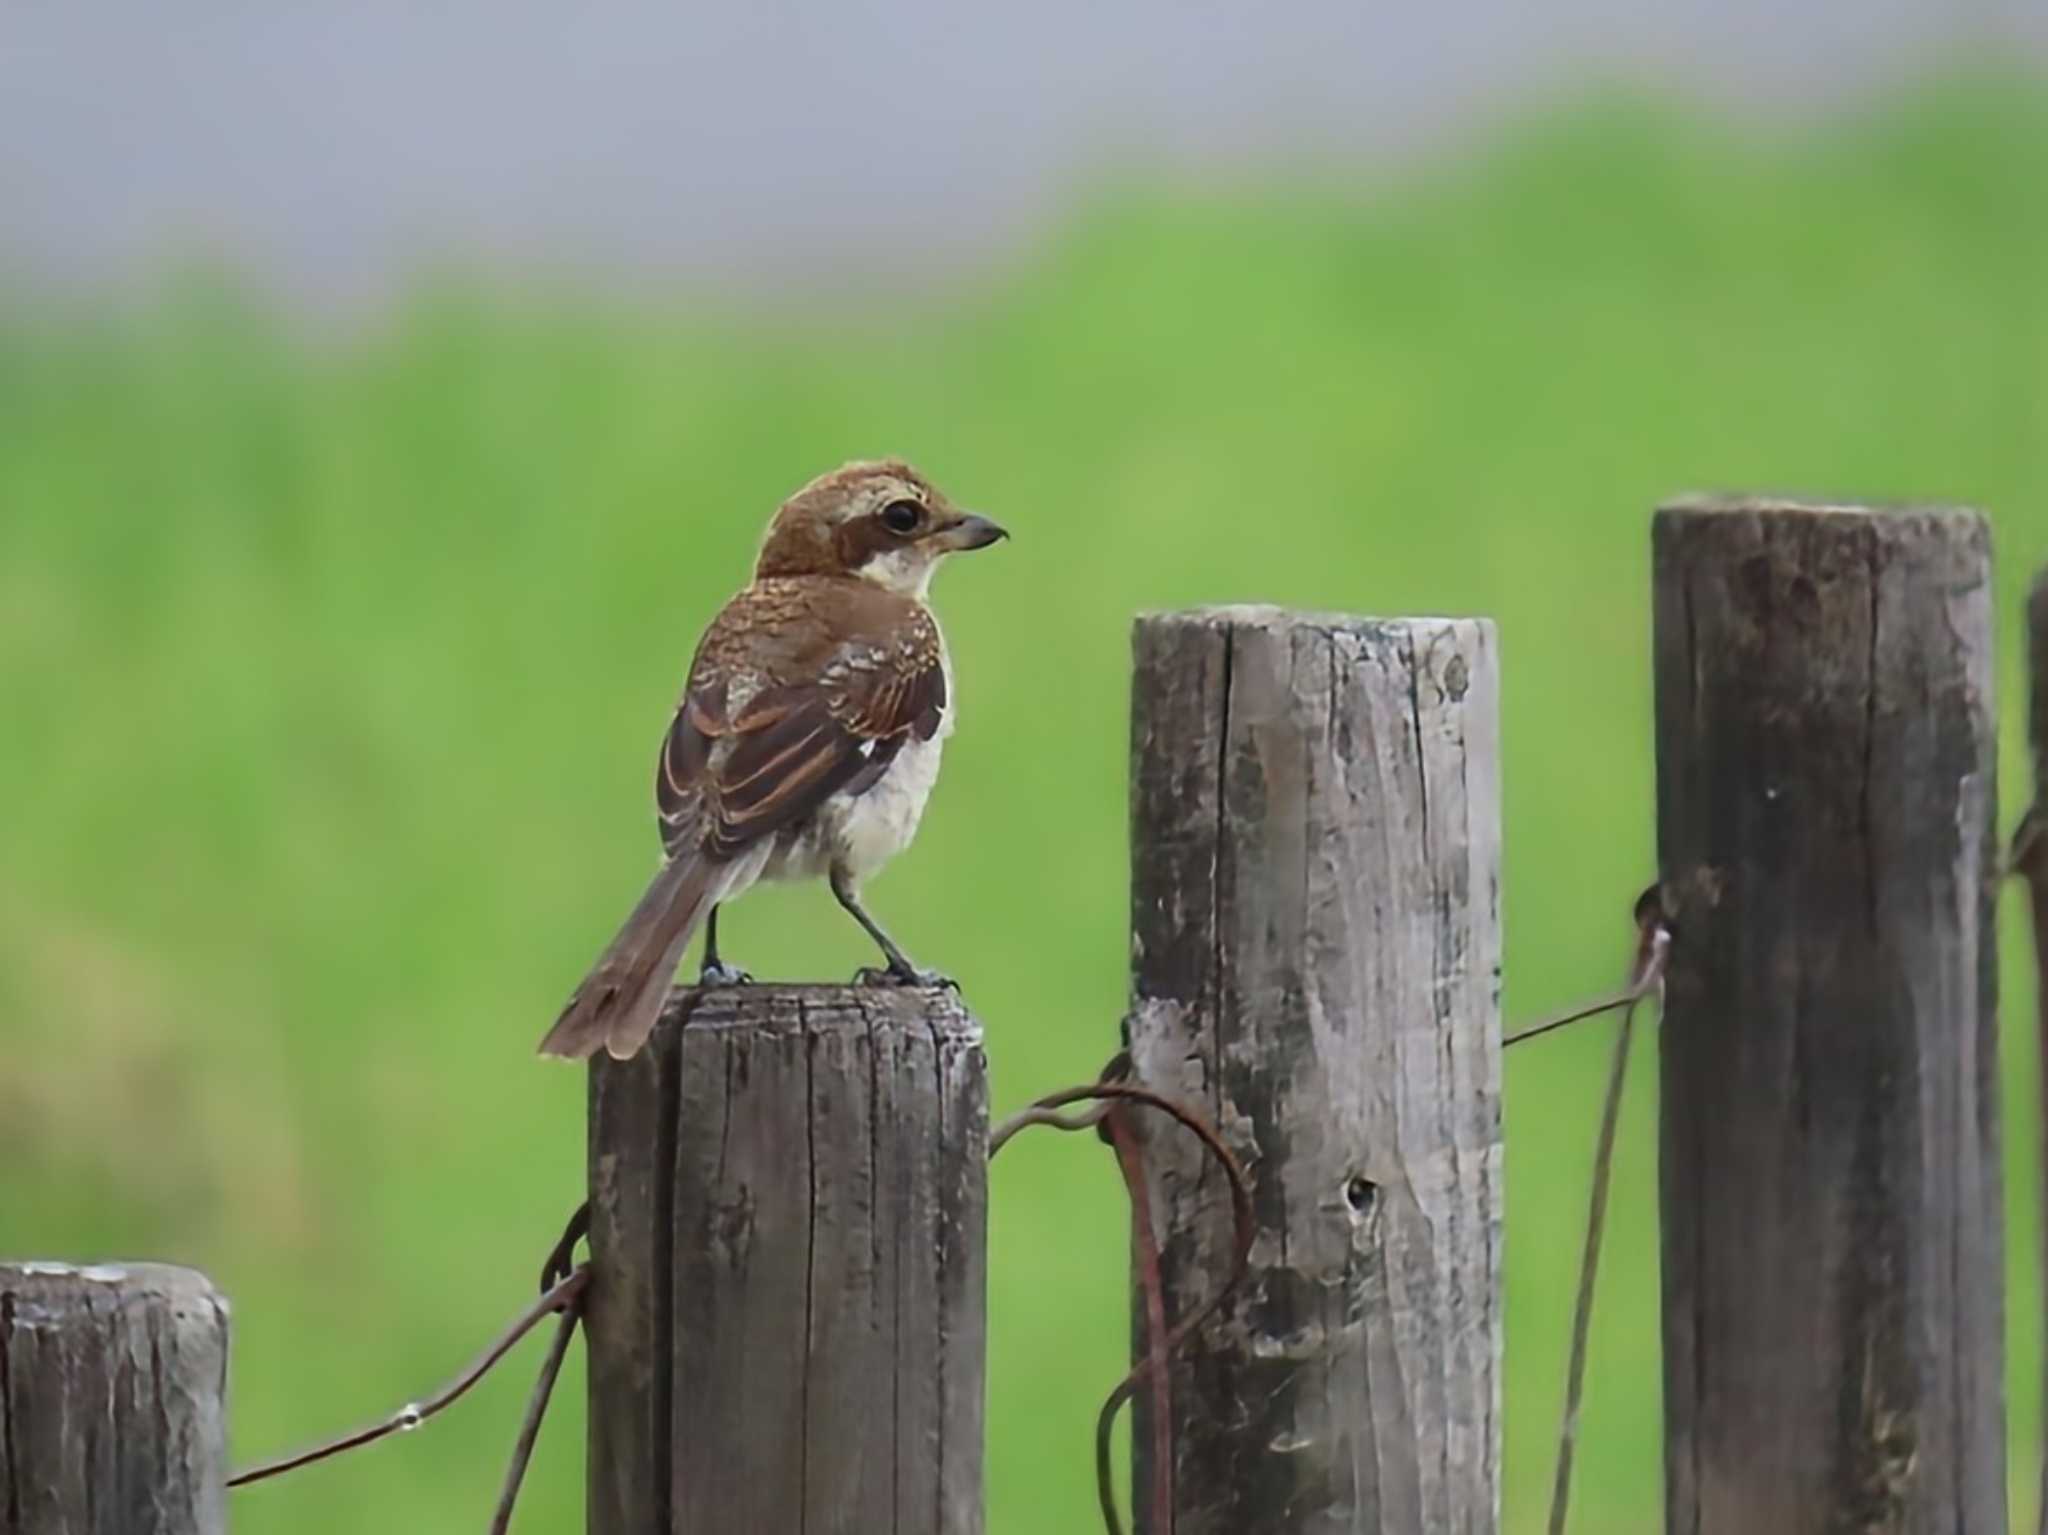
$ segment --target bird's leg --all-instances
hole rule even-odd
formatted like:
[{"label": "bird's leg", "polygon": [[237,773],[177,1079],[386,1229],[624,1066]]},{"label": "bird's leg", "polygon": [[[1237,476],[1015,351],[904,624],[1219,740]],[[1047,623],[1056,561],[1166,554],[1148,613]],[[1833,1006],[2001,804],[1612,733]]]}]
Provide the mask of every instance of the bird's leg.
[{"label": "bird's leg", "polygon": [[862,985],[895,985],[956,987],[956,983],[940,972],[920,970],[862,906],[850,874],[836,868],[830,875],[830,885],[836,899],[880,948],[888,961],[885,969],[866,968],[856,973],[855,982]]},{"label": "bird's leg", "polygon": [[720,959],[717,932],[719,907],[713,904],[706,919],[703,959],[698,983],[705,987],[741,985],[751,983],[753,978],[745,971],[724,964]]}]

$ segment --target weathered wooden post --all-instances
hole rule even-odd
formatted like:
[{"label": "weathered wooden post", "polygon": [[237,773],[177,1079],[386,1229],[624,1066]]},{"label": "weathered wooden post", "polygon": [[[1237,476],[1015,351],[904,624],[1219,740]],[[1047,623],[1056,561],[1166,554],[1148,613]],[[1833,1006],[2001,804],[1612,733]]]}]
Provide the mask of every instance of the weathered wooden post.
[{"label": "weathered wooden post", "polygon": [[220,1535],[225,1530],[227,1306],[204,1276],[188,1270],[144,1263],[80,1267],[46,1263],[0,1264],[0,1528],[8,1535]]},{"label": "weathered wooden post", "polygon": [[951,991],[754,985],[679,994],[641,1057],[593,1067],[590,1115],[591,1226],[589,1527],[593,1535],[694,1535],[710,1531],[804,1531],[875,1535],[974,1535],[982,1529],[987,1095],[980,1029]]},{"label": "weathered wooden post", "polygon": [[[1141,1081],[1203,1107],[1246,1163],[1259,1227],[1246,1292],[1192,1343],[1173,1373],[1174,1535],[1493,1532],[1499,1516],[1501,1191],[1496,643],[1491,624],[1475,620],[1369,620],[1234,607],[1147,618],[1136,627],[1133,715],[1133,1057]],[[1201,1303],[1226,1269],[1230,1227],[1223,1187],[1184,1138],[1160,1131],[1149,1140],[1169,1311],[1179,1317]],[[1150,1433],[1140,1392],[1136,1487],[1147,1487]]]},{"label": "weathered wooden post", "polygon": [[1992,895],[1996,873],[1989,546],[1984,520],[1965,510],[1866,510],[1738,500],[1682,504],[1659,513],[1653,535],[1660,868],[1675,928],[1662,1029],[1662,1200],[1668,1529],[1675,1535],[1808,1535],[1824,1529],[1986,1535],[2006,1531]]},{"label": "weathered wooden post", "polygon": [[[2029,738],[2033,762],[2033,801],[2016,839],[2014,860],[2029,889],[2036,976],[2036,1029],[2039,1102],[2048,1110],[2048,901],[2048,567],[2037,573],[2027,600],[2027,629],[2029,668]],[[2044,1113],[2037,1144],[2036,1179],[2048,1178],[2048,1113]],[[2041,1473],[2037,1531],[2048,1535],[2048,1458],[2044,1458]],[[2048,1208],[2048,1181],[2036,1186]],[[2041,1254],[2043,1272],[2048,1272],[2048,1249]],[[2044,1359],[2043,1378],[2048,1381],[2048,1359]]]}]

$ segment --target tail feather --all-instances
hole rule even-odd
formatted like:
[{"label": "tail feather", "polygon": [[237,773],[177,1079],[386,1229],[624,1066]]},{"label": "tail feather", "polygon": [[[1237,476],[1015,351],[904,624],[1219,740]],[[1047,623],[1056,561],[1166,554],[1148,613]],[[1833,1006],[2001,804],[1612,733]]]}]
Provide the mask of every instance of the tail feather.
[{"label": "tail feather", "polygon": [[628,1059],[640,1049],[658,1019],[676,970],[700,921],[716,899],[725,868],[698,858],[678,858],[663,865],[619,932],[570,999],[539,1047],[540,1054],[574,1059],[587,1058],[603,1047],[615,1058]]}]

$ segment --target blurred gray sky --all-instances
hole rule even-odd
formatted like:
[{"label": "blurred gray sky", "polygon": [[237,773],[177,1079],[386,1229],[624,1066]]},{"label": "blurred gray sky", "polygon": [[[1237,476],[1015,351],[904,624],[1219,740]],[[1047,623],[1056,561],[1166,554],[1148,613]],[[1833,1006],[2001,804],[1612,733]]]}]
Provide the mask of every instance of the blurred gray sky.
[{"label": "blurred gray sky", "polygon": [[947,0],[733,0],[713,6],[630,0],[0,0],[0,271],[32,287],[102,292],[143,282],[181,258],[221,259],[291,296],[328,303],[375,299],[423,262],[479,259],[508,274],[572,274],[620,284],[685,277],[812,282],[922,274],[1006,246],[1090,173],[1139,166],[1246,169],[1288,161],[1397,158],[1587,77],[1640,81],[1771,113],[1822,110],[1985,44],[2048,58],[2048,0],[1485,0],[1417,5],[1378,0],[1041,0],[997,6]]}]

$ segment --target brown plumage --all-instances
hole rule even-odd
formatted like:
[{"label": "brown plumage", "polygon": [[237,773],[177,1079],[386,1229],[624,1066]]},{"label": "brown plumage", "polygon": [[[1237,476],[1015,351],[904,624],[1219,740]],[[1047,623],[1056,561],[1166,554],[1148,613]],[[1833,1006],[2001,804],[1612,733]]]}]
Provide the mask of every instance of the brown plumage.
[{"label": "brown plumage", "polygon": [[860,905],[859,884],[911,840],[937,770],[940,747],[951,726],[951,679],[943,638],[925,597],[934,568],[947,553],[983,547],[1005,535],[993,522],[959,511],[909,465],[890,460],[850,464],[811,483],[785,503],[771,523],[751,583],[720,611],[702,639],[657,762],[655,790],[665,861],[644,896],[540,1045],[543,1053],[582,1058],[602,1046],[621,1058],[635,1053],[651,1029],[682,955],[699,924],[707,922],[706,981],[738,978],[717,959],[715,911],[761,878],[826,877],[839,900],[881,947],[889,963],[869,979],[929,982]]}]

